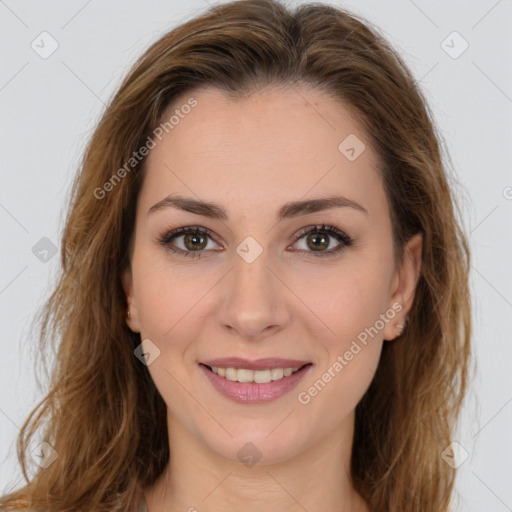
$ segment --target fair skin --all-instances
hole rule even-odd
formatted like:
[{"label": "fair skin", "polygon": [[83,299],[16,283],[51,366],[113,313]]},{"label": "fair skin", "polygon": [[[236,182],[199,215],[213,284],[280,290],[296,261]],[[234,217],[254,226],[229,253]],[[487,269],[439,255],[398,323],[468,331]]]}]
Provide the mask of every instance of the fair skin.
[{"label": "fair skin", "polygon": [[[401,265],[394,260],[391,224],[386,195],[376,165],[376,158],[362,129],[342,104],[314,89],[266,88],[240,101],[232,101],[216,88],[205,88],[183,95],[170,112],[193,96],[198,104],[151,150],[137,204],[129,267],[122,276],[130,314],[127,325],[161,350],[159,355],[147,368],[168,409],[170,463],[163,475],[144,492],[150,512],[200,511],[369,512],[368,506],[355,490],[349,474],[356,406],[373,380],[383,344],[396,338],[411,306],[420,269],[421,236],[409,240]],[[221,394],[206,377],[199,363],[209,359],[234,356],[252,360],[267,357],[277,357],[311,362],[309,370],[294,389],[267,403],[238,403]],[[340,194],[364,208],[336,207],[275,221],[278,209],[287,202],[322,198]],[[167,206],[148,214],[149,208],[170,194],[216,203],[227,211],[227,219],[212,218]],[[353,243],[324,257],[316,255],[344,245],[331,233],[293,238],[302,228],[332,225],[353,239]],[[212,236],[198,234],[199,240],[182,234],[164,246],[155,239],[180,225],[208,228]],[[346,360],[340,372],[332,366],[371,325],[379,329],[352,359]],[[356,134],[367,148],[352,162],[337,147],[350,134]],[[250,264],[235,249],[250,235],[263,250]],[[301,403],[297,394],[307,391],[331,367],[330,380],[320,392]],[[200,257],[188,257],[170,252],[168,246],[195,254],[194,244],[201,245]],[[255,465],[245,464],[237,454],[243,447],[255,456]]]}]

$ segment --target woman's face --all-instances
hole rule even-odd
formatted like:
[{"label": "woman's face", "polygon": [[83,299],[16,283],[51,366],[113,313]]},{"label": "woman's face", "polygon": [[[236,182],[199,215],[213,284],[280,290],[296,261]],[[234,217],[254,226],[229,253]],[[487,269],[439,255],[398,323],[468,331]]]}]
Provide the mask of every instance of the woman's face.
[{"label": "woman's face", "polygon": [[[168,409],[169,430],[201,444],[219,456],[236,462],[251,457],[262,464],[287,460],[323,442],[352,432],[355,407],[369,386],[379,362],[383,342],[397,337],[411,303],[419,268],[421,238],[411,239],[401,266],[395,266],[390,217],[385,192],[376,167],[376,158],[363,131],[343,105],[316,90],[268,88],[240,101],[229,100],[217,89],[205,88],[177,99],[165,119],[175,116],[147,157],[144,181],[138,198],[130,267],[122,276],[130,310],[129,327],[140,334],[150,374]],[[179,227],[195,228],[191,232],[168,234]],[[332,203],[317,202],[338,196]],[[288,368],[303,368],[291,374]]]}]

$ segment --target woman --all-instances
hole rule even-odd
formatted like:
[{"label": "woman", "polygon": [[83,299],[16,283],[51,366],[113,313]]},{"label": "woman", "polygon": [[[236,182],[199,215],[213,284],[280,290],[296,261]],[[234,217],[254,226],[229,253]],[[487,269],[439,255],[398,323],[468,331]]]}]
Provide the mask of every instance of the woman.
[{"label": "woman", "polygon": [[[426,102],[401,58],[365,21],[338,8],[304,4],[292,12],[273,0],[248,0],[218,6],[166,34],[141,56],[108,106],[86,150],[74,187],[62,240],[62,275],[44,311],[40,339],[61,335],[51,390],[23,425],[18,447],[27,485],[0,500],[4,510],[193,511],[274,509],[320,511],[448,511],[456,471],[444,460],[466,390],[471,329],[468,284],[469,255],[441,158],[440,143]],[[25,457],[30,439],[43,427],[42,462],[31,479],[27,478]]]}]

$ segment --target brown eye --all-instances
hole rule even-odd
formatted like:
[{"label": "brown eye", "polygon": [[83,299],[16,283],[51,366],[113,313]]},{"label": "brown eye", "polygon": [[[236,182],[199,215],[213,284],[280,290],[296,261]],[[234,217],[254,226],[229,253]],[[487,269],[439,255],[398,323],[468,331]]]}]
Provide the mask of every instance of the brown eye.
[{"label": "brown eye", "polygon": [[325,235],[316,233],[312,233],[307,237],[306,242],[311,249],[316,250],[321,250],[326,249],[329,245],[329,237]]},{"label": "brown eye", "polygon": [[[323,224],[320,226],[309,226],[301,230],[295,237],[295,243],[299,245],[300,250],[304,255],[314,257],[333,256],[339,253],[348,246],[352,245],[353,241],[348,235],[333,226]],[[330,248],[331,244],[335,246]]]},{"label": "brown eye", "polygon": [[199,233],[195,233],[193,234],[189,234],[183,235],[183,242],[186,248],[192,250],[200,250],[205,248],[207,244],[207,240],[206,237]]},{"label": "brown eye", "polygon": [[202,228],[190,226],[186,226],[172,230],[158,238],[158,242],[172,252],[187,257],[201,257],[206,250],[209,242],[215,245],[213,239],[209,230]]}]

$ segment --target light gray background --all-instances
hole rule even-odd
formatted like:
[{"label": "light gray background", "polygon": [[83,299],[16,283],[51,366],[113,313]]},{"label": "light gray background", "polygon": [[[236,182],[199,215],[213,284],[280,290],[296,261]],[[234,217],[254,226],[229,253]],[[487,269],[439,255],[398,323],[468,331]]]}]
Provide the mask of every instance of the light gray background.
[{"label": "light gray background", "polygon": [[[208,7],[206,0],[184,2],[166,0],[102,2],[98,0],[48,1],[0,0],[0,168],[1,176],[0,199],[1,250],[0,273],[0,312],[2,323],[0,370],[0,493],[20,474],[16,461],[15,438],[28,413],[42,395],[35,380],[29,324],[48,292],[58,265],[58,255],[42,262],[31,250],[43,236],[59,246],[65,199],[82,151],[106,102],[136,58],[166,31]],[[512,129],[512,2],[508,0],[457,1],[395,0],[337,1],[328,2],[346,7],[372,21],[405,58],[429,100],[468,199],[463,210],[473,256],[471,283],[474,307],[474,343],[477,365],[457,440],[470,456],[460,466],[456,489],[458,510],[475,512],[512,510],[511,426],[512,422],[512,346],[508,323],[512,315],[511,229],[512,207]],[[45,60],[30,47],[44,30],[50,33],[60,46]],[[455,30],[469,43],[469,48],[457,58],[450,57],[441,44]],[[453,53],[461,48],[461,40],[447,39]]]}]

